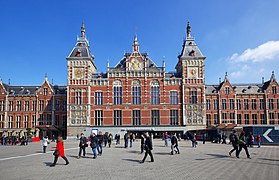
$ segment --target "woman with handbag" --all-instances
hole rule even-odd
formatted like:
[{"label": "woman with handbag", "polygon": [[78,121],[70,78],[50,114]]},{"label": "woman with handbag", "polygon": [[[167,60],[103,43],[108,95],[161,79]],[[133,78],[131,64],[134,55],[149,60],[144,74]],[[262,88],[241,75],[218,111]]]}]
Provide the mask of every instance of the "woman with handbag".
[{"label": "woman with handbag", "polygon": [[81,135],[79,145],[79,154],[77,158],[79,159],[81,155],[81,154],[83,150],[83,157],[85,157],[86,151],[85,150],[87,146],[88,148],[87,139],[82,132]]},{"label": "woman with handbag", "polygon": [[50,166],[53,167],[56,165],[58,158],[58,157],[62,157],[66,162],[65,166],[66,165],[70,164],[69,163],[68,159],[65,157],[64,150],[63,138],[60,136],[59,135],[57,142],[56,148],[53,154],[55,157],[54,156],[54,161],[52,165]]}]

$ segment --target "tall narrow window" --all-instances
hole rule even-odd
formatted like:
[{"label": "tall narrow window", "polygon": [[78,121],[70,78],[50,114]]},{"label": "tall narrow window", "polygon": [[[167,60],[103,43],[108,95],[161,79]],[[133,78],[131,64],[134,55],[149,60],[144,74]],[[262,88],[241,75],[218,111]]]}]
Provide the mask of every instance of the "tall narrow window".
[{"label": "tall narrow window", "polygon": [[229,87],[225,87],[225,94],[230,94],[230,88]]},{"label": "tall narrow window", "polygon": [[219,123],[219,119],[218,116],[219,118],[218,114],[214,114],[214,125],[220,124]]},{"label": "tall narrow window", "polygon": [[37,109],[37,102],[36,101],[32,101],[32,111],[36,111]]},{"label": "tall narrow window", "polygon": [[241,110],[241,100],[239,99],[238,98],[236,103],[237,107],[237,110]]},{"label": "tall narrow window", "polygon": [[230,113],[230,123],[234,123],[235,117],[235,113]]},{"label": "tall narrow window", "polygon": [[24,111],[29,111],[29,101],[24,101]]},{"label": "tall narrow window", "polygon": [[170,110],[170,125],[178,125],[178,110]]},{"label": "tall narrow window", "polygon": [[58,112],[60,109],[60,100],[56,100],[55,108]]},{"label": "tall narrow window", "polygon": [[240,124],[241,126],[242,122],[242,114],[237,114],[237,124]]},{"label": "tall narrow window", "polygon": [[206,110],[210,110],[210,99],[206,99]]},{"label": "tall narrow window", "polygon": [[152,110],[151,113],[151,117],[152,125],[157,126],[155,125],[160,125],[160,115],[159,110]]},{"label": "tall narrow window", "polygon": [[226,108],[226,99],[222,99],[222,109],[225,110],[226,110],[227,106]]},{"label": "tall narrow window", "polygon": [[48,88],[45,87],[44,90],[43,94],[45,97],[48,93]]},{"label": "tall narrow window", "polygon": [[267,121],[265,117],[265,114],[260,114],[260,123],[263,124],[267,124]]},{"label": "tall narrow window", "polygon": [[122,85],[121,81],[117,81],[119,80],[113,82],[113,87],[114,103],[115,105],[119,105],[122,104]]},{"label": "tall narrow window", "polygon": [[39,103],[39,111],[43,111],[44,109],[44,100],[40,100]]},{"label": "tall narrow window", "polygon": [[260,99],[260,110],[263,110],[264,108],[264,99]]},{"label": "tall narrow window", "polygon": [[153,80],[151,83],[151,104],[160,104],[160,89],[159,82],[157,80]]},{"label": "tall narrow window", "polygon": [[136,80],[135,79],[132,83],[132,104],[141,104],[141,88],[140,81]]},{"label": "tall narrow window", "polygon": [[103,105],[103,92],[95,92],[95,105]]},{"label": "tall narrow window", "polygon": [[[277,109],[279,109],[279,99],[277,99]],[[279,119],[279,118],[278,117],[278,119]]]},{"label": "tall narrow window", "polygon": [[114,125],[119,126],[123,125],[122,124],[122,111],[120,110],[114,110]]},{"label": "tall narrow window", "polygon": [[229,99],[229,106],[230,110],[234,110],[234,99]]},{"label": "tall narrow window", "polygon": [[67,101],[65,100],[63,100],[63,106],[62,111],[65,111],[67,108]]},{"label": "tall narrow window", "polygon": [[257,124],[257,114],[252,114],[252,122],[254,125]]},{"label": "tall narrow window", "polygon": [[227,113],[222,113],[222,123],[227,123]]},{"label": "tall narrow window", "polygon": [[249,124],[250,123],[249,114],[244,114],[244,122],[245,124]]},{"label": "tall narrow window", "polygon": [[248,99],[244,99],[244,110],[248,110],[249,108]]},{"label": "tall narrow window", "polygon": [[78,105],[82,104],[82,91],[79,89],[78,88],[75,92],[75,104],[79,104]]},{"label": "tall narrow window", "polygon": [[13,101],[9,101],[9,111],[13,111],[14,106]]},{"label": "tall narrow window", "polygon": [[190,103],[195,104],[197,104],[197,90],[196,89],[192,89],[190,92]]},{"label": "tall narrow window", "polygon": [[277,92],[277,90],[275,86],[273,86],[272,89],[272,94],[276,94]]},{"label": "tall narrow window", "polygon": [[21,101],[16,101],[16,111],[21,111]]},{"label": "tall narrow window", "polygon": [[256,110],[256,99],[252,99],[252,109],[255,110]]},{"label": "tall narrow window", "polygon": [[95,125],[98,126],[103,126],[103,110],[95,110]]},{"label": "tall narrow window", "polygon": [[0,101],[0,111],[4,111],[5,110],[4,101]]},{"label": "tall narrow window", "polygon": [[274,113],[269,113],[269,117],[270,125],[274,125],[275,124],[274,117]]},{"label": "tall narrow window", "polygon": [[170,91],[170,104],[178,104],[178,92],[176,91]]},{"label": "tall narrow window", "polygon": [[207,126],[211,125],[211,114],[206,114],[206,118]]},{"label": "tall narrow window", "polygon": [[140,110],[133,110],[132,114],[133,116],[132,115],[133,125],[141,125],[141,119]]},{"label": "tall narrow window", "polygon": [[16,116],[16,128],[20,128],[20,126],[21,116]]},{"label": "tall narrow window", "polygon": [[273,99],[268,99],[269,107],[269,109],[274,109],[274,103]]},{"label": "tall narrow window", "polygon": [[28,128],[28,125],[29,117],[30,116],[26,115],[24,117],[24,128]]},{"label": "tall narrow window", "polygon": [[36,115],[32,115],[32,127],[33,129],[36,125]]},{"label": "tall narrow window", "polygon": [[213,108],[214,110],[218,110],[219,108],[218,109],[219,104],[217,99],[214,99],[213,104]]},{"label": "tall narrow window", "polygon": [[13,128],[13,124],[14,126],[13,121],[13,116],[9,116],[8,122],[8,126],[9,128]]}]

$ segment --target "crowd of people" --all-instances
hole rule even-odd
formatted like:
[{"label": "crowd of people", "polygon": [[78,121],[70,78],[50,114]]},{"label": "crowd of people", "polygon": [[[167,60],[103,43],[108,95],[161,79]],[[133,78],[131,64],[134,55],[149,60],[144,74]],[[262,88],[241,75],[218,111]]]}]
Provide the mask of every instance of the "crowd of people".
[{"label": "crowd of people", "polygon": [[26,136],[9,136],[3,135],[0,139],[0,144],[3,145],[24,145],[24,146],[28,145],[29,138]]}]

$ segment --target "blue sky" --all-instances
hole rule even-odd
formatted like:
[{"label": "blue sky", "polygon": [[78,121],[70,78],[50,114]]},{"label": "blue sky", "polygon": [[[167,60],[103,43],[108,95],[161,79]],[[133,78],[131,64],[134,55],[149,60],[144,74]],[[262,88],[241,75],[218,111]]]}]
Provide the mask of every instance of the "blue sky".
[{"label": "blue sky", "polygon": [[181,0],[172,1],[166,0],[123,0],[81,1],[34,0],[20,1],[0,1],[0,15],[1,23],[0,34],[1,38],[0,49],[0,77],[5,84],[10,79],[12,85],[40,85],[43,81],[46,72],[50,81],[53,79],[54,84],[67,85],[67,64],[66,59],[76,42],[76,38],[80,33],[81,22],[85,21],[86,34],[91,46],[91,52],[94,54],[98,72],[105,72],[108,58],[112,67],[123,57],[124,52],[131,52],[134,34],[137,34],[140,45],[140,51],[148,53],[150,58],[160,67],[165,56],[167,71],[174,71],[186,32],[186,23],[190,21],[193,35],[202,52],[206,57],[205,68],[206,84],[217,84],[219,77],[224,78],[224,73],[228,72],[231,83],[260,83],[263,76],[268,81],[272,71],[279,77],[279,20],[279,1],[275,0],[264,1],[260,0],[237,0],[233,1],[213,0],[199,0],[195,1]]}]

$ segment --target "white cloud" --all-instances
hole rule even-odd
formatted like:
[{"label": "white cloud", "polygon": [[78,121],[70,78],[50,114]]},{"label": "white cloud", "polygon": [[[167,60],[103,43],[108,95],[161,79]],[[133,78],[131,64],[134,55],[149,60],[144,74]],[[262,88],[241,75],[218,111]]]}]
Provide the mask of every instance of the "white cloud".
[{"label": "white cloud", "polygon": [[278,57],[279,57],[279,41],[269,41],[265,43],[264,43],[253,49],[247,48],[242,54],[234,53],[229,59],[234,62],[249,62],[247,61],[254,62],[260,62],[268,60],[272,60]]}]

